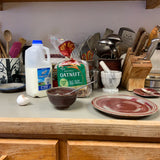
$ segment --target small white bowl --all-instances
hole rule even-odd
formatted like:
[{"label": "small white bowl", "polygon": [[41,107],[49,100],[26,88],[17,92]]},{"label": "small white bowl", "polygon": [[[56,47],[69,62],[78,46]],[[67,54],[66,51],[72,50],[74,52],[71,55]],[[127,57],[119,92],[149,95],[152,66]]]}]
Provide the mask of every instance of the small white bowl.
[{"label": "small white bowl", "polygon": [[103,90],[105,92],[118,92],[118,88],[117,88],[120,83],[121,78],[122,76],[122,72],[120,71],[111,70],[111,73],[106,72],[102,71],[101,72],[101,80],[104,87]]}]

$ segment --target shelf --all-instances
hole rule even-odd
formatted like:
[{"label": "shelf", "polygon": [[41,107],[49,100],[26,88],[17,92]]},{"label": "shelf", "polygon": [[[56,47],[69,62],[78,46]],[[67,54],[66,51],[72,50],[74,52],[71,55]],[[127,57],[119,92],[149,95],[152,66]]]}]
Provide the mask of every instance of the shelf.
[{"label": "shelf", "polygon": [[146,0],[146,9],[152,9],[158,7],[160,4],[160,0]]},{"label": "shelf", "polygon": [[4,10],[3,9],[3,4],[2,0],[0,0],[0,11]]},{"label": "shelf", "polygon": [[[3,9],[3,3],[10,2],[48,2],[59,1],[63,2],[61,1],[87,1],[85,0],[0,0],[0,11],[4,10]],[[152,9],[158,7],[160,4],[160,0],[104,0],[107,1],[146,1],[146,9]],[[104,1],[102,0],[86,0],[89,1]]]}]

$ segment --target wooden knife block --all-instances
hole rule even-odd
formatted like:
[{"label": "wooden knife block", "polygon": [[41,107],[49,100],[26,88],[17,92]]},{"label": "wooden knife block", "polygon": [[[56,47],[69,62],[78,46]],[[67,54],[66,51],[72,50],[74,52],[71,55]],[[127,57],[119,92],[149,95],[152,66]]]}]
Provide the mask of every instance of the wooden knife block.
[{"label": "wooden knife block", "polygon": [[125,88],[129,91],[133,91],[134,89],[143,88],[144,88],[145,80],[147,76],[150,72],[151,68],[152,70],[152,65],[150,60],[145,60],[143,59],[145,55],[135,56],[133,52],[132,53],[132,48],[129,48],[126,55],[123,65],[122,70],[122,75],[121,86]]}]

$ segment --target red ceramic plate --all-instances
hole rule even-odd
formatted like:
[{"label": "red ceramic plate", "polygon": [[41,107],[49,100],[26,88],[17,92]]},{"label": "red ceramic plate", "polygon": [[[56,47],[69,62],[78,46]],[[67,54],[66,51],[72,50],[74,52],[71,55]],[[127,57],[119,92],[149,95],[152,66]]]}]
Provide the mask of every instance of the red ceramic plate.
[{"label": "red ceramic plate", "polygon": [[143,98],[135,97],[136,96],[120,95],[105,95],[107,96],[102,96],[94,98],[92,101],[94,108],[98,109],[98,110],[111,115],[114,116],[124,118],[138,118],[151,115],[157,112],[158,110],[158,109],[157,105],[150,101]]},{"label": "red ceramic plate", "polygon": [[137,95],[148,98],[155,98],[160,97],[160,93],[158,93],[155,89],[151,88],[145,88],[146,90],[151,92],[152,93],[147,93],[145,92],[141,89],[134,89],[133,92],[134,93]]}]

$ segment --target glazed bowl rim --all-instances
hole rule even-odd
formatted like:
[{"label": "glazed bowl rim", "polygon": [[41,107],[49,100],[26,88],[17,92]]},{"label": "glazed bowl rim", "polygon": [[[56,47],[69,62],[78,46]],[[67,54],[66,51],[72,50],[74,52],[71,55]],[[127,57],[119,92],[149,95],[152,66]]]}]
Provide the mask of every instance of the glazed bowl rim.
[{"label": "glazed bowl rim", "polygon": [[68,87],[63,87],[57,86],[59,87],[54,87],[49,89],[45,92],[47,92],[47,95],[58,97],[70,97],[68,96],[73,97],[78,94],[76,93],[78,92],[74,92],[71,94],[65,95],[61,94],[63,95],[60,94],[57,94],[57,95],[53,93],[51,93],[48,91],[57,89],[62,88],[66,88],[71,90],[71,91],[75,89],[76,88]]}]

